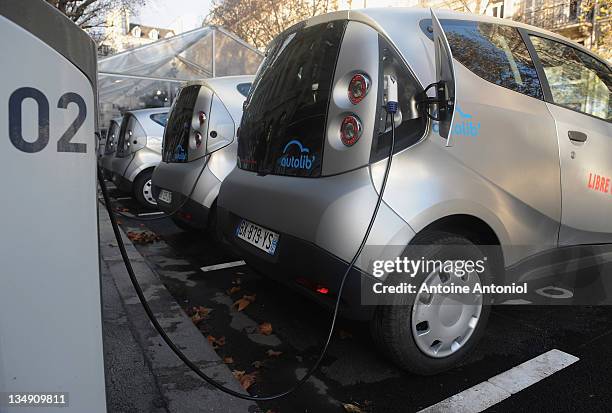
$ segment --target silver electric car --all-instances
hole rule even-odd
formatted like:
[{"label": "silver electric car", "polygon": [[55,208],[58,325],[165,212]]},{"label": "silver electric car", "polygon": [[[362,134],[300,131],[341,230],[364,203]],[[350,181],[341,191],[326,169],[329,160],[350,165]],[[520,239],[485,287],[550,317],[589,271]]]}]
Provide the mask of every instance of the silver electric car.
[{"label": "silver electric car", "polygon": [[164,130],[168,117],[169,108],[153,108],[125,112],[118,136],[117,147],[112,162],[112,179],[119,190],[132,194],[141,205],[147,208],[156,208],[156,201],[151,192],[151,177],[154,169],[161,160],[161,148]]},{"label": "silver electric car", "polygon": [[[114,157],[116,150],[116,145],[122,120],[121,116],[111,120],[108,127],[101,152],[99,163],[102,168],[105,179],[112,180],[112,160]],[[102,146],[102,140],[100,145]]]},{"label": "silver electric car", "polygon": [[[381,279],[373,276],[371,263],[378,258],[400,257],[414,246],[423,245],[418,257],[424,259],[446,256],[456,260],[458,245],[464,250],[460,257],[483,258],[484,246],[497,246],[485,270],[452,279],[442,270],[414,273],[418,285],[442,285],[450,281],[471,286],[504,276],[504,270],[532,256],[565,245],[612,243],[612,198],[609,181],[612,176],[612,76],[610,66],[588,50],[556,34],[507,20],[449,12],[394,8],[338,12],[312,18],[285,31],[271,43],[247,100],[239,132],[237,167],[224,180],[218,198],[218,221],[225,240],[235,247],[249,264],[328,305],[334,304],[341,277],[363,238],[378,198],[394,134],[394,154],[382,205],[358,264],[347,279],[340,307],[346,316],[370,320],[375,341],[396,363],[416,373],[431,374],[453,367],[474,347],[486,324],[490,308],[487,295],[474,291],[463,296],[425,291],[407,303],[401,293],[378,306],[367,294]],[[398,111],[392,106],[397,95]]]},{"label": "silver electric car", "polygon": [[153,174],[153,193],[157,201],[158,208],[169,213],[175,212],[171,217],[179,227],[186,229],[205,229],[211,225],[216,226],[215,209],[218,192],[222,181],[236,165],[236,132],[241,120],[243,106],[254,76],[229,76],[209,79],[187,83],[180,91],[174,103],[165,132],[163,144],[163,161],[158,165]]}]

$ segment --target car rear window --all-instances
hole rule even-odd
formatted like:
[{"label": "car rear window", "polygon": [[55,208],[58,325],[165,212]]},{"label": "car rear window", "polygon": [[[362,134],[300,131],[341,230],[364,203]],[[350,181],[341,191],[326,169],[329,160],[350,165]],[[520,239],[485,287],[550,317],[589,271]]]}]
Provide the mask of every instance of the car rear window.
[{"label": "car rear window", "polygon": [[150,119],[156,123],[164,127],[166,126],[168,119],[169,114],[166,112],[167,113],[162,113],[154,114],[150,115]]},{"label": "car rear window", "polygon": [[238,144],[238,168],[260,173],[312,177],[320,176],[321,170],[328,104],[330,99],[335,67],[346,23],[345,21],[336,21],[310,26],[301,25],[280,35],[270,46],[253,84],[242,119]]},{"label": "car rear window", "polygon": [[188,142],[194,105],[195,105],[200,89],[201,85],[192,85],[184,87],[180,90],[175,102],[173,109],[170,113],[164,133],[163,144],[162,158],[164,162],[187,162],[188,158],[187,154],[188,148]]}]

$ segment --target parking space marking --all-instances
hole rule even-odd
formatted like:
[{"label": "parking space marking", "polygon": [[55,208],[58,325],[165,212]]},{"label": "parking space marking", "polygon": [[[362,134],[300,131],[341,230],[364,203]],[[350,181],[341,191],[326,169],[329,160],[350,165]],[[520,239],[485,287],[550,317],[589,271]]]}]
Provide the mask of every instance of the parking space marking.
[{"label": "parking space marking", "polygon": [[164,214],[164,212],[162,211],[155,211],[157,212],[140,213],[136,215],[140,216],[144,216],[157,215]]},{"label": "parking space marking", "polygon": [[229,268],[237,267],[246,265],[245,261],[241,260],[237,261],[219,264],[209,266],[201,267],[201,271],[205,272],[212,271]]},{"label": "parking space marking", "polygon": [[559,350],[553,349],[483,382],[422,410],[417,413],[444,413],[448,412],[475,413],[483,411],[516,393],[577,362],[579,358]]}]

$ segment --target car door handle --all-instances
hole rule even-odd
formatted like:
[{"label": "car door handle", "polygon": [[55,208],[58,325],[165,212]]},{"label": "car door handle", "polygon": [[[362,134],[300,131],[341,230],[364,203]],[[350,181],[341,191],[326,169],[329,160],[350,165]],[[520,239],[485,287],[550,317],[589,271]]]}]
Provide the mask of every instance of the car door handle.
[{"label": "car door handle", "polygon": [[587,140],[587,136],[584,132],[574,131],[570,130],[569,132],[568,130],[568,136],[571,141],[576,142],[584,142]]}]

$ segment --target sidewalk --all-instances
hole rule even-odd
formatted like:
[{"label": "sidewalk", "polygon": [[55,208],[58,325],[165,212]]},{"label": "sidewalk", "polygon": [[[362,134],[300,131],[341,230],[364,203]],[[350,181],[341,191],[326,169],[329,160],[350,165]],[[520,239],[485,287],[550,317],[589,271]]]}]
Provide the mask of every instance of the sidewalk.
[{"label": "sidewalk", "polygon": [[[151,325],[133,289],[119,251],[106,210],[99,205],[99,222],[102,296],[103,300],[103,326],[108,412],[232,412],[259,412],[256,404],[231,397],[209,386],[179,360],[169,349]],[[134,269],[146,297],[159,322],[179,348],[206,373],[230,388],[239,391],[243,390],[228,368],[182,310],[124,233],[123,239]]]}]

